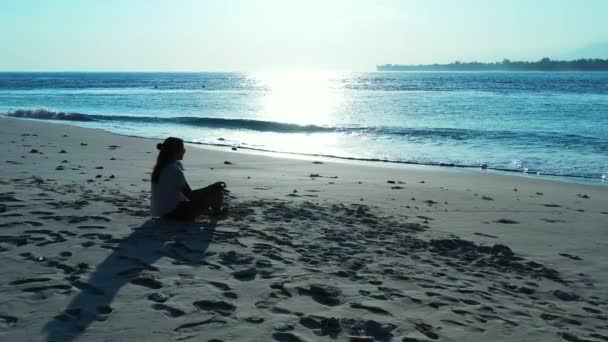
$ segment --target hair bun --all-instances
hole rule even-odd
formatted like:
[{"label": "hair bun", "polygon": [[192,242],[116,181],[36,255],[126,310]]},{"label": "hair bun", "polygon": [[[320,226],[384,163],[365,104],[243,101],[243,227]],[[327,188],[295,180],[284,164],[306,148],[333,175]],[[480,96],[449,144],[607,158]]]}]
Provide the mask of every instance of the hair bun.
[{"label": "hair bun", "polygon": [[159,150],[163,150],[163,143],[158,143],[157,146],[158,151]]}]

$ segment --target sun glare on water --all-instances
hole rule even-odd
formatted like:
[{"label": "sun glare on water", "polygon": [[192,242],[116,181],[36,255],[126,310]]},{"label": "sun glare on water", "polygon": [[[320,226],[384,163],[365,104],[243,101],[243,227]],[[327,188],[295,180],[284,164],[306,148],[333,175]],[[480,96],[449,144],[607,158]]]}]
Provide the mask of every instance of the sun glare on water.
[{"label": "sun glare on water", "polygon": [[252,77],[267,91],[261,99],[262,111],[262,116],[271,121],[291,123],[302,125],[332,126],[333,122],[332,115],[340,104],[341,100],[340,90],[331,83],[338,75],[331,72],[294,70],[292,71],[279,71],[253,74]]}]

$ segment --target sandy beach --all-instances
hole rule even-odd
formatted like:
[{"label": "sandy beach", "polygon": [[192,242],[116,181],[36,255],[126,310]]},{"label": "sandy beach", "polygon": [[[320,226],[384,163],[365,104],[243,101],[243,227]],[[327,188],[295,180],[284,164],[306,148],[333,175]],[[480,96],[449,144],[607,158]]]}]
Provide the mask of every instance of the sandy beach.
[{"label": "sandy beach", "polygon": [[608,341],[608,186],[588,185],[473,170],[408,166],[358,165],[327,159],[293,159],[224,148],[207,149],[188,145],[183,165],[192,188],[224,180],[230,189],[228,216],[217,219],[201,217],[194,225],[160,221],[149,216],[149,178],[156,155],[156,140],[121,136],[98,130],[2,117],[0,121],[1,156],[0,191],[0,266],[4,272],[0,285],[0,341],[470,341]]}]

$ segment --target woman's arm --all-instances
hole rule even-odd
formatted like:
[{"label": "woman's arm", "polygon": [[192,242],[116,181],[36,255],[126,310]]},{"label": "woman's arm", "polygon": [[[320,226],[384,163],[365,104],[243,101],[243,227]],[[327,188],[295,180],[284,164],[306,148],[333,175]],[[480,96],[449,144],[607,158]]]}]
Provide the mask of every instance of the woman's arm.
[{"label": "woman's arm", "polygon": [[183,194],[189,199],[191,199],[192,193],[192,191],[189,185],[186,180],[186,182],[183,188],[182,189]]}]

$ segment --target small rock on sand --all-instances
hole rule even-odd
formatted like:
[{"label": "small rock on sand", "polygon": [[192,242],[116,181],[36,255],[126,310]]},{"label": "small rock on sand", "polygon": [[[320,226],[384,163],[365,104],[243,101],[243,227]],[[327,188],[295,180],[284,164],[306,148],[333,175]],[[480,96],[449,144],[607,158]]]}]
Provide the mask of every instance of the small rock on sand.
[{"label": "small rock on sand", "polygon": [[161,293],[153,293],[149,295],[148,296],[147,298],[152,301],[160,303],[164,303],[169,297]]},{"label": "small rock on sand", "polygon": [[559,290],[555,290],[553,293],[555,297],[556,297],[564,301],[577,301],[581,298],[578,295],[570,292],[567,292]]}]

